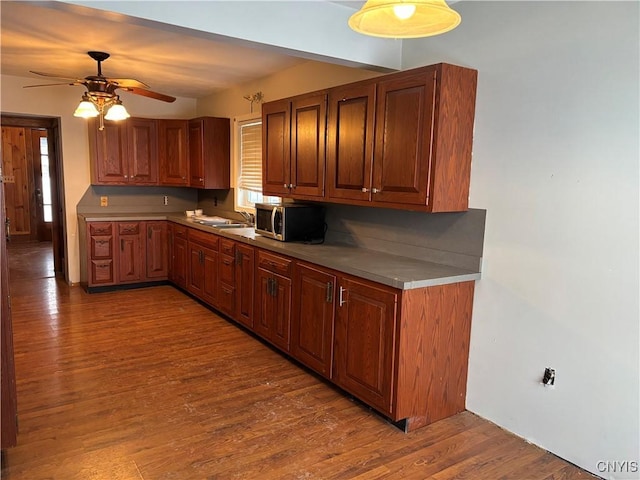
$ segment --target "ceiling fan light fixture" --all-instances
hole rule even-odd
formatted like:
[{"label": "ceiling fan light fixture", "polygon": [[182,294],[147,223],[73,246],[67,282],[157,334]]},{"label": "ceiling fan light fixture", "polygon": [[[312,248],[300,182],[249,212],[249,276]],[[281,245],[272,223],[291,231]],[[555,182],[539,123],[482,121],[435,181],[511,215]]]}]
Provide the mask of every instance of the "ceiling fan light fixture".
[{"label": "ceiling fan light fixture", "polygon": [[348,23],[350,28],[357,32],[362,34],[386,38],[415,38],[433,36],[447,32],[460,25],[461,19],[459,13],[449,7],[444,0],[368,0],[361,9],[350,17]]},{"label": "ceiling fan light fixture", "polygon": [[104,117],[106,120],[115,121],[124,120],[130,117],[130,115],[119,99],[117,99],[115,104],[112,105],[107,111]]},{"label": "ceiling fan light fixture", "polygon": [[100,113],[96,106],[89,99],[85,94],[82,98],[82,100],[76,109],[73,115],[76,117],[86,118],[90,118],[97,117]]}]

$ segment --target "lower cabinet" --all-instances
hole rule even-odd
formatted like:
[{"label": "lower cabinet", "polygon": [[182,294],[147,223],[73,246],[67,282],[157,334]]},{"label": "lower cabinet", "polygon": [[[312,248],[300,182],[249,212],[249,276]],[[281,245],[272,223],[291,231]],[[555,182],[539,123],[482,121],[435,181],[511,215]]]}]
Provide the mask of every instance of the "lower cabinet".
[{"label": "lower cabinet", "polygon": [[235,292],[236,294],[235,311],[234,319],[253,330],[254,325],[254,294],[255,264],[255,250],[253,247],[236,242],[235,249],[236,268],[235,283]]},{"label": "lower cabinet", "polygon": [[258,263],[256,273],[256,293],[254,331],[284,351],[289,353],[290,341],[291,297],[292,290],[291,273],[293,261],[284,257],[258,250]]},{"label": "lower cabinet", "polygon": [[217,306],[218,270],[218,236],[192,229],[188,233],[188,246],[187,251],[188,273],[187,290],[195,296],[207,303],[213,306]]},{"label": "lower cabinet", "polygon": [[336,275],[315,265],[297,263],[295,272],[293,288],[294,292],[293,309],[291,324],[291,353],[298,360],[313,370],[327,378],[332,378],[333,343],[334,333],[335,301]]},{"label": "lower cabinet", "polygon": [[178,224],[170,223],[169,244],[170,253],[169,258],[169,280],[181,288],[186,289],[187,285],[187,227]]},{"label": "lower cabinet", "polygon": [[234,318],[236,309],[236,294],[235,290],[236,278],[235,242],[221,237],[220,242],[220,247],[218,269],[218,289],[217,293],[219,301],[218,309],[228,315]]},{"label": "lower cabinet", "polygon": [[168,267],[169,261],[167,239],[167,221],[140,221],[86,222],[82,219],[79,223],[81,253],[80,257],[81,267],[81,283],[88,288],[104,287],[164,280],[168,279]]},{"label": "lower cabinet", "polygon": [[396,314],[398,295],[396,290],[374,285],[358,279],[341,277],[338,286],[338,302],[335,326],[335,342],[333,379],[337,384],[372,406],[387,414],[391,414],[393,368],[394,364],[394,344],[396,328]]}]

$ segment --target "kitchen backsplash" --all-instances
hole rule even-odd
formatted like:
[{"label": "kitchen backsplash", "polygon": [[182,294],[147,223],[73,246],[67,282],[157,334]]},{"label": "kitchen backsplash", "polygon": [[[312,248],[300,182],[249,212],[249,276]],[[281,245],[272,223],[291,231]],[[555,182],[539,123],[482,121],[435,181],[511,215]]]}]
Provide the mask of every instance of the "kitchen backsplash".
[{"label": "kitchen backsplash", "polygon": [[[196,209],[197,199],[197,193],[194,189],[178,187],[159,187],[151,186],[147,187],[107,186],[90,186],[77,204],[77,213],[134,213],[138,212],[151,213],[164,213],[179,212]],[[107,197],[108,206],[101,206],[101,197]],[[165,195],[167,199],[167,205],[163,205]]]}]

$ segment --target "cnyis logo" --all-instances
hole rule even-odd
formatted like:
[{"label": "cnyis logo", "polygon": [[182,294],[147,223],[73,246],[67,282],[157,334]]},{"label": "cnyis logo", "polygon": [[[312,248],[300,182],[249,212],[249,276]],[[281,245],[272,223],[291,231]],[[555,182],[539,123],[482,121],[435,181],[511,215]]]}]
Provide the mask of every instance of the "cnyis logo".
[{"label": "cnyis logo", "polygon": [[640,471],[639,462],[637,461],[598,461],[596,465],[598,472],[603,473],[636,473]]}]

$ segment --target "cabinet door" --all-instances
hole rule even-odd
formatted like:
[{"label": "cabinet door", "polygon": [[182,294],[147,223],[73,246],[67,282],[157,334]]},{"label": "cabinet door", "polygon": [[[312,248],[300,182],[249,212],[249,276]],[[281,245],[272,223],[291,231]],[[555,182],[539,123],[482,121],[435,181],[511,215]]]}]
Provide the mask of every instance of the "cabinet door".
[{"label": "cabinet door", "polygon": [[168,249],[167,226],[166,221],[150,221],[146,223],[146,278],[150,280],[162,280],[168,278]]},{"label": "cabinet door", "polygon": [[291,123],[290,142],[291,168],[290,179],[291,187],[290,192],[292,197],[323,197],[325,180],[325,142],[326,120],[326,104],[327,98],[325,94],[311,96],[293,100],[291,104]]},{"label": "cabinet door", "polygon": [[217,306],[217,292],[218,274],[217,270],[218,258],[218,253],[213,249],[188,241],[188,257],[189,267],[188,272],[189,276],[187,286],[188,291],[199,298],[213,306]]},{"label": "cabinet door", "polygon": [[201,117],[189,121],[189,149],[190,171],[190,187],[216,189],[230,189],[230,122],[229,118],[207,117]]},{"label": "cabinet door", "polygon": [[188,247],[186,239],[178,236],[174,233],[172,239],[172,255],[170,277],[173,283],[182,288],[187,288],[187,269],[189,256]]},{"label": "cabinet door", "polygon": [[286,196],[290,191],[289,185],[291,181],[290,170],[290,103],[288,99],[263,104],[262,108],[263,150],[262,148],[263,164],[262,176],[263,180],[263,195]]},{"label": "cabinet door", "polygon": [[433,123],[435,99],[435,68],[428,68],[416,73],[395,76],[391,79],[379,81],[377,89],[376,124],[376,134],[373,167],[372,201],[382,203],[400,203],[410,205],[426,205],[429,192],[430,178],[431,147],[433,138]]},{"label": "cabinet door", "polygon": [[158,183],[157,120],[153,119],[135,118],[129,118],[127,126],[128,160],[129,166],[129,182],[137,184],[146,184],[153,185]]},{"label": "cabinet door", "polygon": [[91,119],[88,124],[90,154],[91,160],[91,181],[93,185],[126,184],[129,182],[127,137],[126,123],[120,123],[105,121],[103,130],[98,130],[98,121],[95,119]]},{"label": "cabinet door", "polygon": [[266,339],[286,352],[289,352],[290,334],[291,292],[291,280],[258,267],[257,272],[257,289],[255,331]]},{"label": "cabinet door", "polygon": [[335,276],[316,267],[298,264],[294,283],[295,287],[291,331],[291,352],[295,358],[327,378],[331,378],[335,302],[334,295],[336,280]]},{"label": "cabinet door", "polygon": [[236,308],[235,319],[249,328],[253,328],[254,292],[254,249],[253,247],[237,243],[236,247]]},{"label": "cabinet door", "polygon": [[141,232],[141,227],[140,222],[117,222],[117,240],[116,244],[118,249],[117,260],[118,283],[133,283],[142,281],[144,277],[143,272],[143,266],[144,250]]},{"label": "cabinet door", "polygon": [[329,96],[327,139],[327,188],[326,195],[328,199],[342,200],[346,199],[368,201],[371,197],[372,168],[374,137],[375,103],[376,86],[373,84],[339,87],[331,90]]},{"label": "cabinet door", "polygon": [[189,183],[188,140],[188,120],[158,120],[158,139],[159,137],[158,149],[160,169],[160,184],[164,185],[187,186]]},{"label": "cabinet door", "polygon": [[234,316],[235,312],[236,293],[235,290],[236,263],[234,257],[228,255],[220,254],[218,268],[218,279],[217,292],[220,310],[227,315]]},{"label": "cabinet door", "polygon": [[341,277],[338,283],[338,302],[335,326],[334,365],[333,371],[335,383],[385,413],[391,413],[392,407],[391,401],[393,390],[392,386],[393,378],[397,292],[392,290],[370,284],[352,277]]}]

